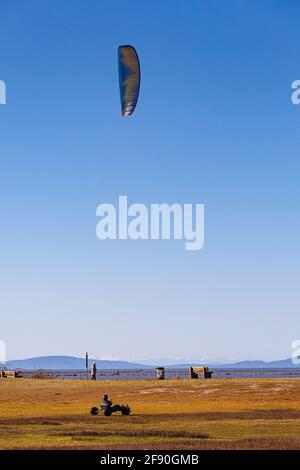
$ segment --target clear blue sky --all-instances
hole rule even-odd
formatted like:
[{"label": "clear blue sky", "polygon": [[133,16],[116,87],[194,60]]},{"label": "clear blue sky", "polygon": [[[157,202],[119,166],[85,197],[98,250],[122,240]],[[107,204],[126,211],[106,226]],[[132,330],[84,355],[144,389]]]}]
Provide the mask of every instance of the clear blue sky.
[{"label": "clear blue sky", "polygon": [[[0,106],[0,130],[1,262],[0,279],[1,339],[6,341],[9,359],[48,354],[84,354],[86,350],[98,357],[109,356],[127,359],[177,357],[240,359],[251,358],[273,359],[290,356],[290,342],[300,337],[300,264],[299,235],[300,108],[291,104],[291,82],[300,78],[300,6],[298,0],[188,0],[117,1],[113,0],[0,0],[0,78],[7,84],[7,106]],[[99,241],[95,234],[97,205],[103,202],[116,203],[120,194],[127,194],[130,202],[204,203],[206,210],[205,248],[199,252],[186,252],[181,241]],[[117,62],[117,46],[130,43],[139,51],[142,70],[142,83],[139,103],[134,116],[126,119],[120,115]]]}]

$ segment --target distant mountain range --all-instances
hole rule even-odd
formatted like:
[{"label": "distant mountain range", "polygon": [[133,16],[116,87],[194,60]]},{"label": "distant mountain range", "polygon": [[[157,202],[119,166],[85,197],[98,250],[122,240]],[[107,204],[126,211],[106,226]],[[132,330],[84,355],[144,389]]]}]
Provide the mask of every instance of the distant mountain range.
[{"label": "distant mountain range", "polygon": [[[19,360],[14,360],[6,362],[6,369],[13,369],[36,370],[40,369],[53,370],[78,370],[85,369],[86,365],[86,361],[85,358],[79,358],[71,356],[42,356]],[[151,366],[147,366],[139,364],[126,362],[127,361],[103,360],[89,359],[89,369],[95,361],[98,369],[106,370],[113,369],[119,370],[148,369],[154,368]]]},{"label": "distant mountain range", "polygon": [[[42,357],[36,357],[25,359],[8,361],[6,364],[6,369],[13,369],[36,370],[40,369],[53,370],[80,370],[85,369],[85,358],[79,358],[71,356],[44,356]],[[262,361],[244,361],[235,363],[223,364],[208,364],[211,369],[250,369],[299,368],[300,366],[294,365],[291,359],[281,360],[268,362]],[[99,360],[89,359],[89,368],[95,361],[99,370],[125,370],[148,369],[153,369],[161,364],[150,365],[114,360]],[[203,361],[195,362],[191,363],[185,363],[169,365],[165,366],[166,369],[185,369],[191,366],[200,365],[208,365]]]},{"label": "distant mountain range", "polygon": [[[294,364],[291,359],[284,359],[286,360],[281,360],[268,362],[256,360],[250,361],[243,361],[235,363],[221,364],[207,364],[210,369],[216,368],[214,369],[275,369],[300,368],[300,363],[298,366]],[[178,369],[185,368],[198,364],[194,363],[190,363],[188,364],[182,364],[170,365],[166,366],[166,369],[170,369],[174,368]],[[207,365],[204,362],[203,365]]]}]

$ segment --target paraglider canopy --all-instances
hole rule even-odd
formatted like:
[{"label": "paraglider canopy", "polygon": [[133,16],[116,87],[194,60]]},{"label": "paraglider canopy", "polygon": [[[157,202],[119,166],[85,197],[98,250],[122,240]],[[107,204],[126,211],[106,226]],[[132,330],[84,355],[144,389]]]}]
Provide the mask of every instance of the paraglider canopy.
[{"label": "paraglider canopy", "polygon": [[138,56],[136,50],[131,45],[123,45],[118,47],[119,80],[122,116],[130,116],[134,112],[138,99],[140,87],[140,65]]}]

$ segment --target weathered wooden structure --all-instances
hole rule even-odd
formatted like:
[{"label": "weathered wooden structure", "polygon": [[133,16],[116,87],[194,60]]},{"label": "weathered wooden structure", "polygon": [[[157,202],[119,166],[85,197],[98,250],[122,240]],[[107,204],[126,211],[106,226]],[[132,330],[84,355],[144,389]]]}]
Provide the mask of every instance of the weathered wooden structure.
[{"label": "weathered wooden structure", "polygon": [[0,378],[18,378],[22,377],[22,372],[20,371],[13,371],[4,370],[0,371]]},{"label": "weathered wooden structure", "polygon": [[209,371],[209,368],[206,366],[195,366],[189,368],[190,376],[191,379],[196,379],[201,378],[208,379],[212,377],[213,371]]}]

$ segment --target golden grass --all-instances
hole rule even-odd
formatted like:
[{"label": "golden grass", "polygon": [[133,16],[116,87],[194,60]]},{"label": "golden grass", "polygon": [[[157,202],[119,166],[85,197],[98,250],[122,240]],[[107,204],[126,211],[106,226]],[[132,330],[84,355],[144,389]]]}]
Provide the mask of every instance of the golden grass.
[{"label": "golden grass", "polygon": [[[100,381],[96,382],[73,380],[0,379],[0,449],[129,449],[133,448],[154,449],[300,449],[300,379],[235,379],[143,381]],[[96,404],[104,393],[108,393],[112,398],[114,403],[129,404],[133,410],[129,417],[117,415],[110,417],[89,415],[89,409]]]}]

